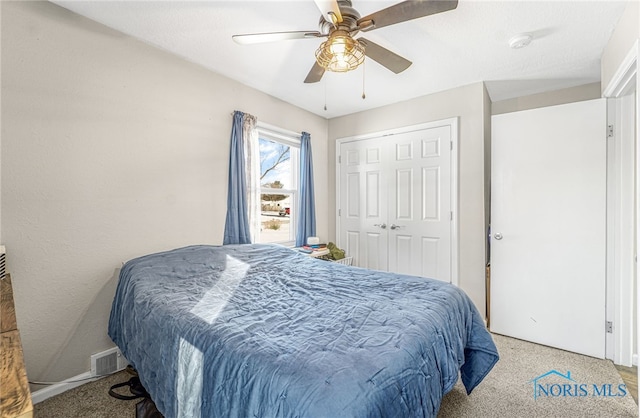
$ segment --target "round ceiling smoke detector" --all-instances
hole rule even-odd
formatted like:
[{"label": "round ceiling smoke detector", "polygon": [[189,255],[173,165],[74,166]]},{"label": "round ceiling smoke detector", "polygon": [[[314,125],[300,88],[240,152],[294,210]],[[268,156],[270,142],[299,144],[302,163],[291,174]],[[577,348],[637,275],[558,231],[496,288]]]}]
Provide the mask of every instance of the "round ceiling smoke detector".
[{"label": "round ceiling smoke detector", "polygon": [[533,37],[529,34],[520,34],[512,37],[509,41],[509,46],[513,49],[519,49],[528,46],[531,42]]}]

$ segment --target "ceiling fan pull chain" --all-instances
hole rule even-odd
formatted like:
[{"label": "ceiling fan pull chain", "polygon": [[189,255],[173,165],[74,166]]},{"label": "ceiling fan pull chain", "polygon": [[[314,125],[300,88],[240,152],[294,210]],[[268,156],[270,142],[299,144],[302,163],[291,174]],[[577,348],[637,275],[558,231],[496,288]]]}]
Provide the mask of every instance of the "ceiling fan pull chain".
[{"label": "ceiling fan pull chain", "polygon": [[326,112],[327,108],[326,102],[327,96],[327,78],[325,78],[324,81],[324,109]]},{"label": "ceiling fan pull chain", "polygon": [[366,60],[364,60],[362,65],[363,73],[363,86],[362,97],[363,101],[366,97],[365,92],[365,64]]}]

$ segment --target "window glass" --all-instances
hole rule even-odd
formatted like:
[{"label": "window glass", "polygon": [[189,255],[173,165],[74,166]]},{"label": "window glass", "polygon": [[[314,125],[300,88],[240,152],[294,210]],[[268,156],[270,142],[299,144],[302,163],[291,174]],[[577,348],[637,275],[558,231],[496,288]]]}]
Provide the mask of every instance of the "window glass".
[{"label": "window glass", "polygon": [[292,188],[291,155],[291,147],[286,144],[263,138],[259,138],[259,142],[260,152],[261,184],[263,188],[268,188],[287,189]]},{"label": "window glass", "polygon": [[267,131],[259,130],[261,202],[260,236],[253,241],[264,243],[276,243],[289,244],[295,241],[295,219],[297,200],[297,185],[299,148],[295,146],[296,137],[284,139],[275,138]]}]

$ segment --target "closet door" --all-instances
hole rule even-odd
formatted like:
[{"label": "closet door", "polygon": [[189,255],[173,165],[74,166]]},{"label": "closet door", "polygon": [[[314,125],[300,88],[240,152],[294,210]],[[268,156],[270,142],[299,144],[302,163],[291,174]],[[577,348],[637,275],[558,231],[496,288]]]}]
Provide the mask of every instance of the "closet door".
[{"label": "closet door", "polygon": [[389,154],[388,172],[392,179],[389,183],[388,191],[389,235],[389,271],[427,277],[451,282],[451,223],[452,219],[451,202],[451,126],[441,126],[433,128],[400,134],[389,137],[392,141]]},{"label": "closet door", "polygon": [[453,120],[446,123],[434,123],[429,127],[365,139],[340,143],[338,189],[339,219],[338,242],[354,259],[354,264],[361,267],[433,278],[448,282],[452,282],[452,224],[453,220],[452,197],[453,184],[452,151]]},{"label": "closet door", "polygon": [[385,167],[387,163],[384,159],[388,157],[388,144],[382,139],[372,139],[365,141],[356,141],[342,144],[340,160],[340,218],[341,224],[339,240],[340,245],[345,249],[347,254],[354,257],[354,265],[367,268],[386,271],[388,267],[387,183],[388,171]]}]

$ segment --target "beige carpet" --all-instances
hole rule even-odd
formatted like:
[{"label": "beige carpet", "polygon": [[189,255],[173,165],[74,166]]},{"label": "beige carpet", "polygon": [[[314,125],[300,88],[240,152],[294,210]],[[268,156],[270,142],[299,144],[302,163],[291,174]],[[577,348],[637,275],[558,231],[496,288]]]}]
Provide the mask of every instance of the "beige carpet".
[{"label": "beige carpet", "polygon": [[[493,335],[502,359],[469,397],[460,382],[443,400],[438,418],[490,417],[638,417],[638,408],[631,395],[610,397],[593,396],[593,383],[600,387],[611,384],[611,394],[622,394],[616,389],[623,383],[613,363],[505,337]],[[140,400],[124,401],[110,397],[107,392],[111,385],[128,380],[131,375],[121,372],[112,376],[84,385],[35,405],[35,418],[135,418],[135,404]],[[568,370],[575,382],[568,382],[572,385],[583,385],[589,396],[570,397],[541,395],[534,399],[534,389],[531,380],[551,370],[555,370],[566,375]],[[538,382],[550,385],[565,384],[566,380],[557,376],[550,376]],[[572,389],[568,393],[584,393]]]},{"label": "beige carpet", "polygon": [[[604,397],[594,392],[593,385],[597,384],[602,395],[602,385],[612,384],[608,394],[621,394],[617,389],[623,382],[613,363],[552,348],[493,334],[493,338],[499,350],[500,360],[489,374],[471,395],[467,396],[460,381],[443,399],[439,417],[583,417],[638,417],[638,407],[629,392],[623,397],[618,396]],[[558,385],[571,384],[566,396],[546,396],[542,393],[534,400],[533,379],[546,373],[554,369],[564,375],[569,371],[574,382],[553,375],[540,380],[539,384]],[[583,386],[588,396],[569,396],[569,394],[585,394],[575,388],[576,383]],[[556,386],[550,393],[558,393]]]},{"label": "beige carpet", "polygon": [[[112,385],[129,380],[132,375],[122,371],[94,382],[88,383],[34,405],[34,418],[116,418],[135,417],[135,405],[140,399],[127,401],[115,399],[108,394],[108,390]],[[130,394],[125,389],[117,393]]]}]

